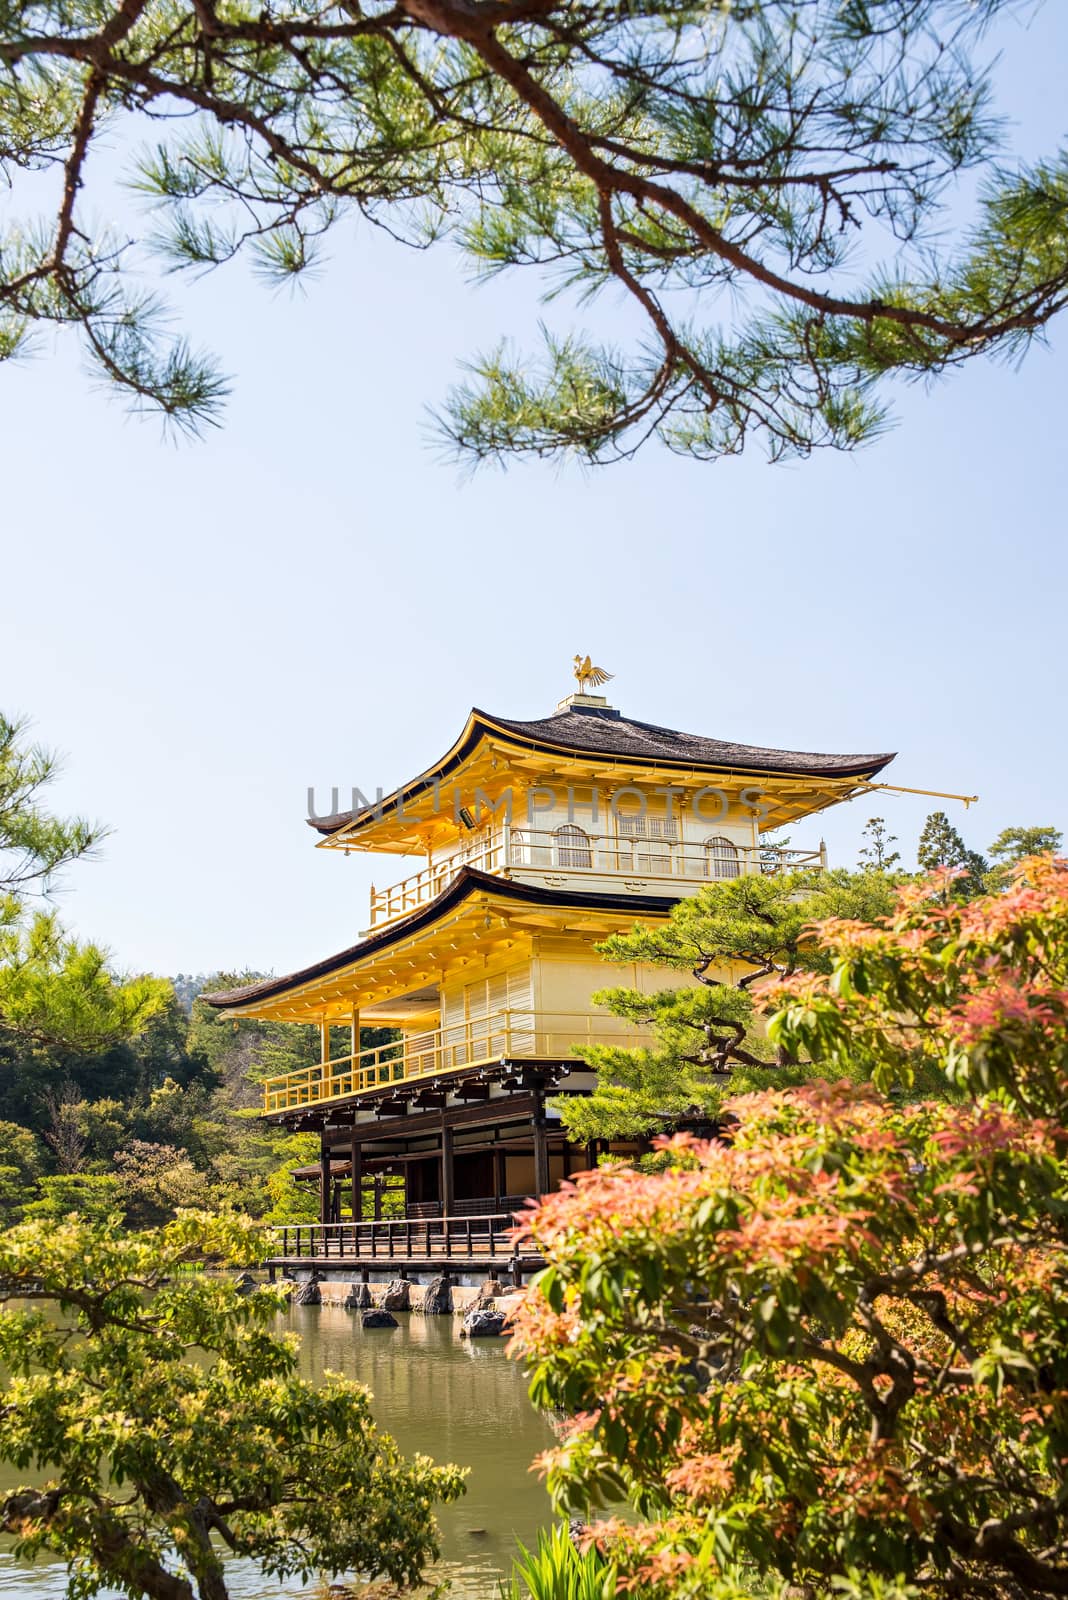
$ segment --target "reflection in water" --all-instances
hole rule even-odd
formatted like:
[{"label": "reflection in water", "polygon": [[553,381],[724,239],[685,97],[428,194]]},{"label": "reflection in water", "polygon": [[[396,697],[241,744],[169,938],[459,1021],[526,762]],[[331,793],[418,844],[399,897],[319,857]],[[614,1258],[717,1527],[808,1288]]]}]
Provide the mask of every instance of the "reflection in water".
[{"label": "reflection in water", "polygon": [[[338,1306],[292,1307],[277,1319],[280,1330],[296,1331],[301,1337],[301,1370],[311,1378],[328,1369],[368,1384],[374,1395],[376,1421],[395,1436],[403,1451],[470,1466],[466,1495],[441,1513],[443,1558],[440,1576],[451,1578],[454,1600],[490,1600],[498,1594],[498,1577],[509,1569],[516,1537],[530,1544],[538,1527],[549,1520],[548,1502],[539,1480],[529,1472],[530,1461],[552,1440],[549,1425],[530,1407],[523,1373],[505,1356],[505,1341],[460,1341],[457,1318],[399,1314],[399,1329],[362,1331],[358,1317]],[[6,1550],[0,1550],[0,1594],[58,1600],[65,1592],[65,1569],[58,1563],[21,1564]],[[309,1594],[295,1578],[285,1585],[263,1580],[248,1563],[229,1563],[226,1577],[234,1600],[263,1600]],[[1,1469],[5,1488],[17,1477],[10,1469]]]}]

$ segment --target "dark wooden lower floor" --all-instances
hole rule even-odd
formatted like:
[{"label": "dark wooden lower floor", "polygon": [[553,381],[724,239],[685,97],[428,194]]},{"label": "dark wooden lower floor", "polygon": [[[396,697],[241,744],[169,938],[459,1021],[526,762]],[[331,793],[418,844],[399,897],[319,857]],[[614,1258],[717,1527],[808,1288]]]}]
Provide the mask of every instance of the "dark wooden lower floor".
[{"label": "dark wooden lower floor", "polygon": [[384,1266],[412,1272],[453,1268],[457,1272],[481,1271],[518,1282],[541,1265],[541,1257],[531,1240],[522,1236],[513,1210],[450,1217],[432,1216],[328,1224],[296,1223],[275,1229],[275,1248],[266,1265],[273,1271],[325,1270],[356,1273]]},{"label": "dark wooden lower floor", "polygon": [[411,1086],[403,1098],[396,1087],[375,1097],[362,1093],[346,1103],[281,1117],[294,1130],[314,1127],[320,1136],[319,1160],[294,1172],[297,1181],[318,1189],[318,1222],[294,1223],[277,1231],[278,1245],[270,1263],[275,1269],[375,1267],[386,1262],[411,1271],[446,1264],[520,1274],[537,1268],[540,1259],[532,1246],[517,1243],[516,1217],[531,1196],[546,1194],[597,1166],[605,1155],[632,1161],[648,1148],[647,1140],[578,1142],[568,1137],[558,1105],[546,1097],[590,1092],[592,1074],[573,1074],[570,1063],[501,1062],[465,1078]]}]

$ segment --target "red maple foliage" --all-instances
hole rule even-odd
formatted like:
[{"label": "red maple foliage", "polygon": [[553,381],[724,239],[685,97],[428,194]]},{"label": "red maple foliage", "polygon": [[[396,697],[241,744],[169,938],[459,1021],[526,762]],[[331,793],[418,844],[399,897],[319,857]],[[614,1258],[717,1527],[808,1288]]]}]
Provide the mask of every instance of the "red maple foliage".
[{"label": "red maple foliage", "polygon": [[[1035,857],[1019,866],[1009,892],[954,906],[937,880],[907,887],[893,915],[874,925],[832,921],[816,932],[833,959],[830,974],[806,974],[781,987],[772,1035],[815,1063],[811,1085],[734,1099],[731,1143],[667,1142],[676,1162],[658,1175],[617,1168],[585,1174],[540,1205],[529,1224],[549,1260],[519,1319],[516,1352],[534,1366],[533,1397],[573,1418],[541,1464],[560,1507],[583,1510],[629,1499],[639,1519],[594,1522],[589,1535],[613,1553],[626,1584],[652,1594],[728,1596],[779,1580],[818,1594],[1068,1595],[1068,863]],[[942,1083],[940,1096],[912,1097],[919,1072]]]}]

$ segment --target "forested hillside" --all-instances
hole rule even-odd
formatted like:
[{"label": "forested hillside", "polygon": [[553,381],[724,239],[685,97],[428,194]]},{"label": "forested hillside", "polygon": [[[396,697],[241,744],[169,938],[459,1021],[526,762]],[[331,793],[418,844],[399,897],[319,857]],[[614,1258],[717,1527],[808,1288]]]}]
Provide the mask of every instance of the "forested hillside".
[{"label": "forested hillside", "polygon": [[311,1214],[317,1202],[294,1186],[289,1169],[314,1157],[318,1143],[308,1135],[291,1136],[259,1120],[259,1083],[265,1077],[315,1064],[320,1046],[314,1028],[246,1021],[224,1023],[196,993],[247,981],[255,974],[243,973],[191,979],[182,974],[166,1004],[138,1038],[86,1054],[54,1045],[34,1045],[0,1028],[0,1213],[6,1223],[25,1216],[54,1217],[75,1210],[92,1215],[122,1208],[132,1226],[146,1226],[170,1216],[178,1205],[234,1206],[256,1217]]}]

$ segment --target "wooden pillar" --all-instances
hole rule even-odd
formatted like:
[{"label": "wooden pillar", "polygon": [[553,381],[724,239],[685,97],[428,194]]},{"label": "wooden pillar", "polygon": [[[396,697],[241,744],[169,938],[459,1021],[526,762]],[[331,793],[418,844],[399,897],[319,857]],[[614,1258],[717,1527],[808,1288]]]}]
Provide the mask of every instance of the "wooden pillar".
[{"label": "wooden pillar", "polygon": [[324,1082],[329,1078],[330,1047],[330,1032],[328,1020],[324,1016],[320,1021],[319,1027],[320,1033],[320,1057],[321,1077]]},{"label": "wooden pillar", "polygon": [[356,1066],[356,1059],[360,1050],[360,1013],[357,1007],[353,1006],[351,1010],[350,1027],[350,1053],[352,1057],[352,1063],[354,1071]]},{"label": "wooden pillar", "polygon": [[320,1221],[327,1224],[331,1219],[331,1188],[330,1149],[327,1136],[324,1130],[321,1137],[320,1172]]},{"label": "wooden pillar", "polygon": [[374,1220],[378,1221],[382,1220],[382,1212],[383,1180],[381,1174],[376,1173],[374,1177]]},{"label": "wooden pillar", "polygon": [[354,1223],[362,1220],[363,1213],[362,1196],[362,1147],[353,1128],[350,1144],[351,1181],[351,1210]]},{"label": "wooden pillar", "polygon": [[588,1170],[595,1170],[598,1164],[598,1140],[592,1140],[587,1143],[586,1148],[586,1162]]},{"label": "wooden pillar", "polygon": [[563,1151],[562,1155],[563,1163],[563,1176],[566,1181],[569,1178],[571,1173],[571,1155],[572,1153],[570,1141],[565,1139],[563,1146]]},{"label": "wooden pillar", "polygon": [[507,1182],[506,1151],[502,1148],[495,1151],[494,1155],[495,1165],[495,1178],[497,1197],[502,1198],[508,1193]]},{"label": "wooden pillar", "polygon": [[544,1106],[542,1094],[538,1092],[535,1098],[535,1111],[532,1118],[534,1149],[534,1161],[535,1191],[538,1197],[548,1193],[551,1186],[548,1142]]},{"label": "wooden pillar", "polygon": [[454,1208],[454,1135],[452,1127],[446,1124],[443,1116],[442,1123],[441,1166],[441,1200],[443,1217],[452,1215]]}]

